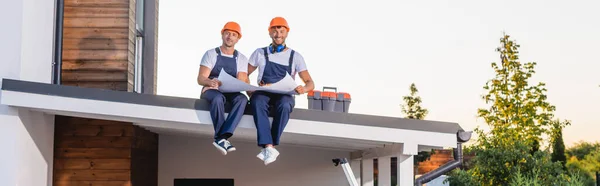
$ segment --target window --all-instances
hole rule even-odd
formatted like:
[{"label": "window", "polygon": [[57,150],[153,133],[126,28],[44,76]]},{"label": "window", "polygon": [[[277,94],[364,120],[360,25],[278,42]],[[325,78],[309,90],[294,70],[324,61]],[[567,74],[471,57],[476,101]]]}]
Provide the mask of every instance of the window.
[{"label": "window", "polygon": [[133,84],[134,89],[133,91],[138,93],[142,93],[142,83],[143,83],[142,79],[143,73],[142,69],[143,63],[144,34],[144,0],[136,0],[136,13],[135,17],[136,21],[135,28],[136,26],[136,31],[134,59],[134,86]]}]

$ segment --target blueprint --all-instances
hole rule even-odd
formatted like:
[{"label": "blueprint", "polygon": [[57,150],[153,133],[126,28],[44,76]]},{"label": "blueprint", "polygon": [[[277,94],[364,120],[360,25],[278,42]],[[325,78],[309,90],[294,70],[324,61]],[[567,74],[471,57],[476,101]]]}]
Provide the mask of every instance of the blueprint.
[{"label": "blueprint", "polygon": [[228,92],[255,91],[263,91],[275,93],[286,94],[296,94],[295,89],[298,86],[294,80],[288,74],[281,80],[268,86],[264,86],[260,87],[251,85],[244,82],[230,75],[223,70],[222,69],[217,80],[221,81],[221,85],[218,90],[225,93]]}]

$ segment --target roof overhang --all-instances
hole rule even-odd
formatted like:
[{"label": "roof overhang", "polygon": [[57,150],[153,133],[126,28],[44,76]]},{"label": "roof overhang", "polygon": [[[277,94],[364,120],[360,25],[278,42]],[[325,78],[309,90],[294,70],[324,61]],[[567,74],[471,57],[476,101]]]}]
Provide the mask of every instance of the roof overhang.
[{"label": "roof overhang", "polygon": [[[2,83],[2,91],[0,103],[9,106],[52,114],[88,118],[130,122],[160,134],[202,136],[209,137],[213,135],[213,128],[208,110],[208,103],[203,100],[156,95],[59,85],[4,79]],[[294,109],[290,119],[282,137],[282,144],[335,149],[364,154],[382,152],[391,153],[416,154],[418,150],[433,148],[456,147],[457,139],[457,132],[463,130],[458,124],[454,123],[354,114],[302,109]],[[256,141],[256,130],[251,113],[247,109],[232,139]]]}]

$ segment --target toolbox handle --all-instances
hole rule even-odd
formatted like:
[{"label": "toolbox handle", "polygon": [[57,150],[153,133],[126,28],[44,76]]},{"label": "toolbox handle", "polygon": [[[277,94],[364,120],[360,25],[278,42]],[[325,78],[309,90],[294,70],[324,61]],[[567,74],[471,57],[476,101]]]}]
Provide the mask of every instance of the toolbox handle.
[{"label": "toolbox handle", "polygon": [[337,94],[337,88],[335,87],[323,87],[323,91],[325,91],[325,89],[327,89],[334,90]]}]

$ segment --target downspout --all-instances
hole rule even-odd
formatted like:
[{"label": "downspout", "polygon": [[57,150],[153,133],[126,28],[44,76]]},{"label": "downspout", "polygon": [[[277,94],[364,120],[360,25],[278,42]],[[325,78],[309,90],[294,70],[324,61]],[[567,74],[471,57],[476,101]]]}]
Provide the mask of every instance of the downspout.
[{"label": "downspout", "polygon": [[61,84],[62,58],[63,39],[64,5],[64,0],[56,0],[55,26],[54,57],[52,65],[52,84]]},{"label": "downspout", "polygon": [[421,176],[415,180],[415,186],[419,186],[432,180],[458,167],[462,166],[463,162],[463,159],[462,144],[470,139],[471,135],[472,132],[468,132],[461,131],[457,132],[457,137],[458,141],[457,144],[457,148],[453,148],[454,156],[454,160],[451,161],[434,170],[427,173]]}]

